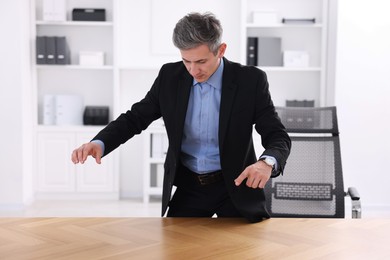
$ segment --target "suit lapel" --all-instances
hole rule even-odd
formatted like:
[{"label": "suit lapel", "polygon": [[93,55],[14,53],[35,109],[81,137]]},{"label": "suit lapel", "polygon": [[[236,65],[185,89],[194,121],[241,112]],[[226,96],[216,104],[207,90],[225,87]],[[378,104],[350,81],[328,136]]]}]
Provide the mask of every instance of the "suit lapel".
[{"label": "suit lapel", "polygon": [[190,92],[193,80],[191,76],[189,74],[185,73],[184,73],[182,78],[179,80],[178,84],[177,95],[177,99],[176,103],[177,105],[175,115],[175,136],[176,152],[179,152],[181,148],[181,143],[183,134],[184,126],[185,119],[186,115]]},{"label": "suit lapel", "polygon": [[237,85],[233,81],[233,71],[230,62],[224,58],[224,67],[222,83],[222,89],[220,109],[219,128],[219,136],[220,154],[223,150],[223,146],[230,117],[231,111],[233,104],[237,88]]}]

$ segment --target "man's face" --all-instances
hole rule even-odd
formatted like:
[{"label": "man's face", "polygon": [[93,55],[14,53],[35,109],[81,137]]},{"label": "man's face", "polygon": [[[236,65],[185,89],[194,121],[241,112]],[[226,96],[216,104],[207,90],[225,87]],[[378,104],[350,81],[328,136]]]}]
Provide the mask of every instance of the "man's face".
[{"label": "man's face", "polygon": [[187,50],[180,50],[184,65],[185,65],[188,71],[194,78],[198,82],[203,82],[207,81],[212,74],[216,71],[220,63],[220,58],[222,58],[224,54],[227,45],[223,43],[219,48],[217,55],[210,51],[208,45],[201,45],[195,48]]}]

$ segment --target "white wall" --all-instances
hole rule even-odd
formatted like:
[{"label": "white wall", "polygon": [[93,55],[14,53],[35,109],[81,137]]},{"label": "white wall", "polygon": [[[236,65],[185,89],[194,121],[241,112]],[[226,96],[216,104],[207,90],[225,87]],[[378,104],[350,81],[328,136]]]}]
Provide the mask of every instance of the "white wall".
[{"label": "white wall", "polygon": [[28,22],[29,12],[28,1],[17,0],[13,1],[0,1],[0,20],[2,40],[0,42],[0,88],[1,92],[0,97],[0,115],[1,125],[0,129],[1,143],[0,170],[0,209],[20,207],[25,203],[31,200],[32,196],[32,167],[31,146],[32,139],[31,132],[31,117],[25,114],[26,109],[30,109],[30,77],[29,68],[30,64],[29,59],[29,26]]},{"label": "white wall", "polygon": [[[341,143],[346,186],[356,186],[361,192],[363,207],[368,208],[377,206],[390,208],[390,198],[387,186],[390,180],[387,164],[389,153],[387,148],[390,144],[388,136],[390,132],[390,110],[387,105],[390,99],[390,18],[387,13],[390,7],[386,0],[339,0],[337,55],[335,102],[338,107],[341,136]],[[29,58],[28,51],[30,41],[28,31],[28,0],[0,1],[0,26],[3,37],[0,43],[0,113],[1,125],[0,132],[2,146],[0,160],[0,207],[10,205],[20,205],[31,197],[32,192],[31,121],[26,108],[31,107],[30,90]],[[121,193],[125,196],[142,196],[141,180],[142,162],[139,150],[142,142],[139,136],[129,142],[121,148]],[[227,4],[213,5],[212,9],[220,16],[225,29],[226,40],[229,45],[228,57],[233,60],[239,60],[239,17],[229,18],[229,14],[239,14],[239,0],[235,0]],[[138,84],[131,86],[121,86],[123,92],[121,108],[124,108],[138,99],[153,79],[153,70],[144,70],[145,79],[134,96],[131,88],[137,88]],[[139,15],[150,10],[150,2],[158,0],[147,0],[137,9],[132,9]],[[132,66],[136,57],[124,55],[130,60],[119,60],[122,66]],[[131,34],[122,44],[135,44],[130,41],[139,35]],[[129,77],[140,71],[124,72],[123,77]],[[169,14],[171,10],[162,10],[162,14]],[[154,46],[153,50],[161,51],[160,46]],[[153,57],[149,55],[149,61],[156,61]],[[162,50],[169,50],[165,43]],[[167,54],[166,59],[173,57]],[[162,58],[159,62],[166,61]],[[131,9],[128,15],[131,17]]]},{"label": "white wall", "polygon": [[390,2],[383,0],[339,0],[337,65],[336,80],[336,104],[338,108],[343,166],[346,186],[356,186],[362,198],[363,212],[375,208],[375,210],[385,209],[390,210],[390,193],[389,189],[390,177],[389,163],[390,159],[390,72],[390,18],[389,14]]}]

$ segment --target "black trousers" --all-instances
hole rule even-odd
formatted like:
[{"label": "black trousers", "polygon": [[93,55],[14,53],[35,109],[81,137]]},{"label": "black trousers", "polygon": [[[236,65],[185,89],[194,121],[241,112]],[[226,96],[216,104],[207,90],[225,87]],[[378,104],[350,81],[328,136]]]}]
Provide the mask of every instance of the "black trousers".
[{"label": "black trousers", "polygon": [[233,204],[230,198],[223,179],[217,182],[205,185],[202,185],[196,178],[196,173],[181,165],[177,173],[175,184],[177,188],[169,204],[169,209],[167,215],[169,217],[211,217],[215,215],[218,217],[242,217]]}]

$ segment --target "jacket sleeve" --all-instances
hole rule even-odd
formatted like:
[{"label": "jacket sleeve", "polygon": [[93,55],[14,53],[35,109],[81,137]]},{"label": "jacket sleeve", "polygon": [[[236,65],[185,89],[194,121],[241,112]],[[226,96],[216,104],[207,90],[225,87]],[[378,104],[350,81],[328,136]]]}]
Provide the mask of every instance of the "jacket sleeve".
[{"label": "jacket sleeve", "polygon": [[159,73],[159,74],[151,88],[142,100],[132,105],[131,109],[124,113],[123,113],[116,119],[111,122],[95,136],[92,140],[100,140],[105,144],[104,156],[108,154],[119,146],[127,141],[135,135],[139,134],[144,130],[155,120],[161,117],[161,114],[159,100],[159,93],[163,67]]},{"label": "jacket sleeve", "polygon": [[291,149],[291,141],[280,119],[275,110],[274,104],[273,104],[269,90],[269,86],[266,75],[263,71],[260,71],[261,76],[258,83],[257,90],[257,100],[262,100],[256,104],[255,129],[261,136],[263,147],[266,149],[260,157],[265,155],[272,156],[277,160],[278,166],[277,172],[273,177],[283,173],[284,168]]}]

